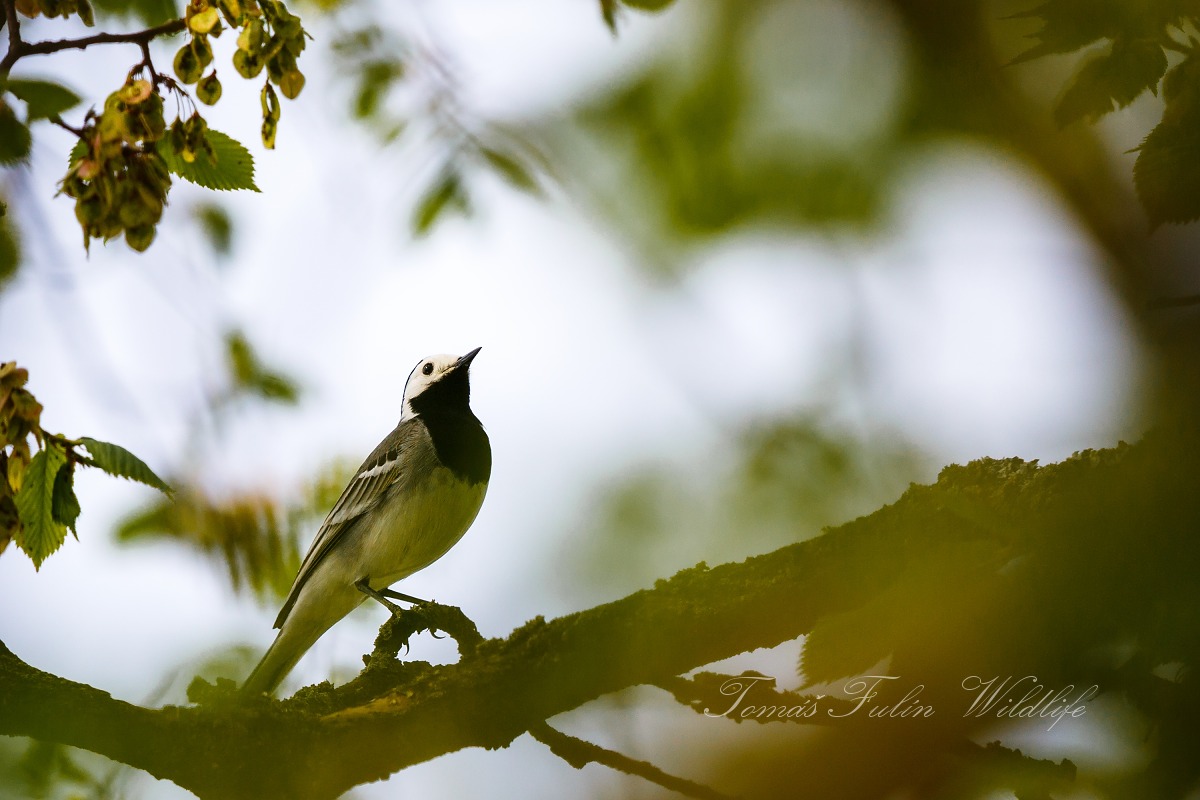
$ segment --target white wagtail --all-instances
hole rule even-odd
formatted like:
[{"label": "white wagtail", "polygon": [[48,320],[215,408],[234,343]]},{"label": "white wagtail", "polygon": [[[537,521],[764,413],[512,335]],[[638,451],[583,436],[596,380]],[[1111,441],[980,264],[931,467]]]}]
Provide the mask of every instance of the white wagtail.
[{"label": "white wagtail", "polygon": [[318,638],[368,597],[414,599],[388,590],[389,585],[426,567],[446,553],[465,534],[481,507],[490,475],[491,453],[488,436],[469,406],[469,367],[480,347],[461,357],[436,355],[420,361],[407,378],[403,398],[403,413],[397,426],[364,461],[327,516],[305,558],[274,626],[280,633],[242,688],[248,693],[272,692]]}]

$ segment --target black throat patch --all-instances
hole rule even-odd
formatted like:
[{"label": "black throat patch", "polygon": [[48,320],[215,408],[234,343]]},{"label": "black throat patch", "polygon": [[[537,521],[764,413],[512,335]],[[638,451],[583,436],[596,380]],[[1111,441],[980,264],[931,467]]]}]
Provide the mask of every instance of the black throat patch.
[{"label": "black throat patch", "polygon": [[491,460],[490,442],[480,422],[469,407],[469,383],[466,367],[454,370],[431,385],[417,397],[410,401],[413,411],[425,422],[438,458],[456,477],[472,485],[486,482],[490,476]]}]

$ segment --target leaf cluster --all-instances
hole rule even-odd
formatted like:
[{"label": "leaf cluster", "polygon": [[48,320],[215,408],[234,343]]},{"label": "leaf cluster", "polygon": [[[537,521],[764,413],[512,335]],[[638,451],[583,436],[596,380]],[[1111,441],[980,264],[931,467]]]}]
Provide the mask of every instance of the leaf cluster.
[{"label": "leaf cluster", "polygon": [[[210,189],[255,191],[252,156],[238,141],[209,128],[184,85],[194,84],[195,99],[209,106],[219,101],[223,90],[215,68],[205,74],[214,57],[211,40],[220,36],[226,25],[239,31],[233,66],[247,79],[267,71],[262,93],[264,146],[273,148],[281,110],[275,86],[289,99],[297,97],[306,82],[296,63],[307,42],[301,20],[277,0],[192,0],[182,18],[131,34],[104,34],[77,40],[23,42],[17,29],[10,31],[10,51],[0,68],[0,165],[14,165],[28,158],[32,146],[31,123],[46,119],[74,132],[80,140],[71,154],[69,170],[61,183],[61,192],[75,199],[75,210],[87,247],[94,237],[106,241],[123,235],[128,246],[142,252],[152,244],[175,175]],[[81,127],[73,128],[60,117],[81,101],[69,88],[49,81],[8,78],[8,69],[23,57],[110,42],[128,42],[140,44],[145,58],[131,69],[123,86],[108,96],[101,111],[89,110]],[[155,71],[148,48],[150,40],[183,29],[190,35],[174,57],[174,71],[183,85]],[[91,25],[91,12],[86,0],[31,0],[17,4],[25,16],[79,14]],[[180,111],[169,126],[164,117],[164,88],[193,110],[189,116]]]},{"label": "leaf cluster", "polygon": [[171,173],[210,189],[257,189],[253,181],[253,161],[244,147],[226,135],[209,129],[205,120],[196,112],[186,119],[178,116],[168,129],[164,122],[162,96],[153,82],[130,77],[123,87],[109,96],[100,115],[89,113],[62,185],[62,193],[76,199],[76,216],[83,229],[85,246],[95,237],[106,241],[124,233],[126,241],[136,251],[144,251],[153,241],[172,183]]},{"label": "leaf cluster", "polygon": [[[1136,191],[1153,227],[1163,223],[1184,223],[1200,218],[1200,169],[1195,156],[1200,149],[1200,83],[1197,68],[1200,57],[1200,42],[1186,33],[1200,24],[1200,6],[1191,0],[1100,0],[1049,0],[1017,17],[1040,17],[1042,26],[1033,36],[1038,42],[1012,60],[1014,64],[1049,55],[1068,53],[1103,42],[1103,48],[1086,58],[1059,97],[1053,114],[1060,127],[1082,119],[1093,122],[1114,110],[1125,107],[1147,91],[1158,94],[1161,84],[1165,109],[1161,121],[1140,145],[1134,169]],[[1167,55],[1174,53],[1184,56],[1173,64]]]},{"label": "leaf cluster", "polygon": [[[76,524],[81,508],[74,489],[75,467],[79,465],[97,468],[112,475],[138,481],[169,494],[171,488],[131,452],[116,445],[85,437],[73,440],[47,432],[41,426],[42,406],[26,387],[29,373],[12,362],[0,364],[0,553],[12,542],[28,555],[37,567],[64,543],[67,530],[77,535]],[[35,453],[30,444],[31,436],[37,448]]]},{"label": "leaf cluster", "polygon": [[196,84],[197,99],[210,106],[220,99],[222,88],[215,69],[205,77],[204,70],[213,62],[213,53],[209,38],[220,36],[224,28],[222,19],[239,32],[232,62],[235,70],[246,79],[256,78],[265,68],[267,75],[261,94],[263,111],[262,138],[265,148],[273,149],[281,109],[273,87],[277,85],[285,97],[295,100],[305,85],[305,77],[297,65],[297,58],[305,48],[307,35],[298,16],[291,14],[280,0],[219,0],[212,5],[207,0],[194,0],[188,6],[185,19],[191,38],[176,52],[173,71],[184,84]]},{"label": "leaf cluster", "polygon": [[76,200],[75,214],[83,230],[85,248],[94,237],[106,241],[123,233],[128,246],[140,252],[148,248],[154,239],[172,181],[166,164],[158,152],[157,144],[166,134],[162,98],[150,81],[130,78],[121,89],[109,95],[99,116],[90,114],[82,136],[84,151],[62,181],[61,192]]}]

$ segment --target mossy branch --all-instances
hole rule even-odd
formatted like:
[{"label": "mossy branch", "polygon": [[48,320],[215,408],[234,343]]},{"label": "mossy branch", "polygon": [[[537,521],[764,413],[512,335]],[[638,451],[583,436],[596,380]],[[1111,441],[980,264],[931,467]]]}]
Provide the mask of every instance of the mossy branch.
[{"label": "mossy branch", "polygon": [[[920,574],[949,550],[962,565],[962,553],[1019,551],[1022,541],[1045,541],[1045,532],[1030,520],[1060,524],[1077,510],[1116,520],[1115,508],[1132,508],[1138,525],[1145,523],[1144,508],[1165,508],[1191,485],[1171,478],[1170,457],[1141,445],[1082,455],[1044,469],[1019,460],[983,461],[944,470],[935,486],[913,486],[895,503],[816,538],[735,564],[693,567],[623,599],[550,621],[537,618],[503,639],[484,640],[456,665],[375,664],[347,686],[313,686],[288,701],[242,701],[213,689],[202,706],[149,710],[115,700],[103,692],[35,670],[0,646],[0,734],[29,736],[92,750],[176,783],[204,798],[327,798],[421,762],[468,747],[503,748],[527,731],[545,732],[544,721],[609,693],[642,684],[668,685],[671,677],[733,655],[786,642],[811,631],[819,620],[861,606],[901,580]],[[1077,520],[1093,539],[1102,534],[1088,517]],[[961,730],[950,730],[944,741],[961,741]],[[988,555],[979,562],[990,571],[996,562]]]}]

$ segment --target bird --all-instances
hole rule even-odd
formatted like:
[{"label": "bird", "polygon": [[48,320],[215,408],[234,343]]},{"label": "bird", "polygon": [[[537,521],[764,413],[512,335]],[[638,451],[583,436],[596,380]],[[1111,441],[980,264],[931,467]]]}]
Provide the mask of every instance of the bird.
[{"label": "bird", "polygon": [[306,651],[330,628],[370,596],[385,603],[384,597],[417,600],[389,590],[390,585],[434,563],[462,538],[479,513],[488,486],[492,458],[489,437],[470,407],[469,368],[481,347],[459,357],[441,354],[419,360],[406,381],[399,423],[365,459],[320,526],[273,626],[280,632],[241,688],[246,695],[272,694]]}]

